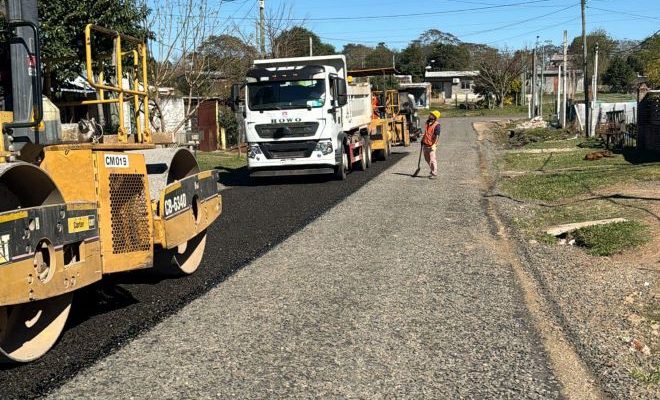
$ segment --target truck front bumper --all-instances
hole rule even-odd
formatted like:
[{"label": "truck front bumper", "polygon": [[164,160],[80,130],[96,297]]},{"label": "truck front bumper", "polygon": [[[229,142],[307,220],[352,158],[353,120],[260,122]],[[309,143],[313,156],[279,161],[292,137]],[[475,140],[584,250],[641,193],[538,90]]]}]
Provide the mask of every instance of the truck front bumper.
[{"label": "truck front bumper", "polygon": [[315,150],[310,152],[308,157],[289,157],[274,153],[265,152],[260,154],[251,154],[248,158],[248,168],[251,175],[260,177],[271,176],[302,175],[323,174],[333,173],[336,165],[342,162],[337,160],[336,151],[324,155],[321,151]]}]

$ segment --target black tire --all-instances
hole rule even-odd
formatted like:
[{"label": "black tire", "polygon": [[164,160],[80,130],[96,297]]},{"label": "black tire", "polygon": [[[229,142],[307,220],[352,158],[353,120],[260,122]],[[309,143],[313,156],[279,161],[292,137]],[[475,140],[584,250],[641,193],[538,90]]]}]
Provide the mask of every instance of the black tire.
[{"label": "black tire", "polygon": [[386,161],[387,160],[389,155],[387,150],[388,144],[386,144],[384,149],[378,151],[378,156],[379,160],[384,161]]},{"label": "black tire", "polygon": [[370,142],[367,142],[365,146],[366,146],[366,150],[365,154],[366,160],[366,167],[369,168],[371,167],[372,161],[372,153],[371,146]]},{"label": "black tire", "polygon": [[360,161],[358,161],[357,169],[361,171],[365,171],[367,168],[367,162],[366,155],[368,148],[367,150],[366,144],[362,146],[361,147],[361,157]]},{"label": "black tire", "polygon": [[345,150],[343,145],[342,144],[341,151],[342,162],[339,166],[335,166],[335,170],[334,175],[335,179],[343,181],[344,180],[346,180],[347,176],[347,170],[346,166],[347,163],[345,162],[346,156]]}]

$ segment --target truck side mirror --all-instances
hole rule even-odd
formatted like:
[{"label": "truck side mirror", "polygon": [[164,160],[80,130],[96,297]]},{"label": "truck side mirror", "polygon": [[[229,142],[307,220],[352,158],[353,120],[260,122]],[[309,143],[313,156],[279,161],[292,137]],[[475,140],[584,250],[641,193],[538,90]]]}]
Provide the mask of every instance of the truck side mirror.
[{"label": "truck side mirror", "polygon": [[342,79],[338,79],[337,82],[337,94],[338,106],[340,107],[344,106],[348,103],[347,86],[346,81]]},{"label": "truck side mirror", "polygon": [[233,84],[231,90],[231,97],[229,102],[230,108],[231,106],[232,111],[237,112],[239,108],[240,100],[240,98],[241,84]]}]

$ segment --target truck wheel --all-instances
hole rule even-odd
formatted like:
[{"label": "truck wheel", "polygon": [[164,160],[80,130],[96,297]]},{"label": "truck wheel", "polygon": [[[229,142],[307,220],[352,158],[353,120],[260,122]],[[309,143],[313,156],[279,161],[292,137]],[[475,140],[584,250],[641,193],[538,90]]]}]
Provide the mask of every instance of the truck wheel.
[{"label": "truck wheel", "polygon": [[341,149],[342,160],[342,164],[335,167],[335,171],[334,175],[337,180],[345,180],[347,176],[348,162],[348,157],[346,153],[345,152],[344,146],[342,146]]},{"label": "truck wheel", "polygon": [[367,158],[366,154],[368,149],[366,144],[362,146],[361,147],[361,158],[358,165],[358,169],[361,171],[365,171],[367,168]]},{"label": "truck wheel", "polygon": [[390,143],[388,142],[386,142],[384,146],[385,146],[385,148],[379,151],[379,159],[382,161],[386,161],[388,158],[390,153],[389,149],[390,147]]},{"label": "truck wheel", "polygon": [[372,151],[370,142],[367,142],[365,149],[366,167],[369,168],[371,167],[372,161]]},{"label": "truck wheel", "polygon": [[378,160],[382,161],[386,161],[387,159],[387,154],[385,149],[381,149],[383,150],[378,150],[377,155]]}]

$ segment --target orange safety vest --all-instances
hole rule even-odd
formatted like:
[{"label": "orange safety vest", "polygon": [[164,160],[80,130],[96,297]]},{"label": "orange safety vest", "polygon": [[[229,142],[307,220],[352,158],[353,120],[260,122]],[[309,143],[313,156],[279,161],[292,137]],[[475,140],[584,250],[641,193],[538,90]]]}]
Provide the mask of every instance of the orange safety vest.
[{"label": "orange safety vest", "polygon": [[436,141],[437,138],[435,134],[435,130],[436,128],[439,124],[440,123],[436,120],[433,124],[429,125],[426,126],[425,132],[422,139],[422,144],[425,146],[430,147],[434,145]]}]

